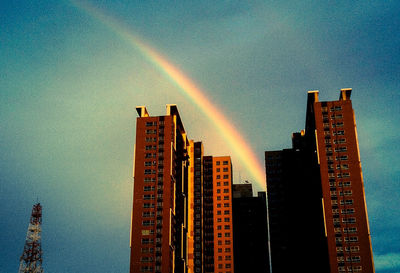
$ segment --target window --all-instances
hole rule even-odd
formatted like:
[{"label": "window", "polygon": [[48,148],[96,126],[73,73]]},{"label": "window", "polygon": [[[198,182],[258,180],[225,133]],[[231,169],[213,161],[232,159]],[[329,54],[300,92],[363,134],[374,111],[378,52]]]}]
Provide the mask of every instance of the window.
[{"label": "window", "polygon": [[231,248],[225,248],[225,252],[231,252]]},{"label": "window", "polygon": [[217,227],[217,230],[221,230],[222,228],[221,224],[220,226],[219,224]]},{"label": "window", "polygon": [[354,237],[344,237],[344,241],[347,242],[354,242],[352,243],[357,242],[358,242],[358,237],[356,236],[352,236]]},{"label": "window", "polygon": [[351,233],[355,233],[357,232],[357,228],[355,227],[345,227],[344,229],[343,227],[343,232],[345,233],[349,233],[347,234]]},{"label": "window", "polygon": [[224,222],[230,222],[230,218],[224,218]]},{"label": "window", "polygon": [[352,217],[350,218],[343,218],[342,221],[344,223],[356,223],[356,218]]},{"label": "window", "polygon": [[157,172],[153,169],[145,169],[144,175],[145,174],[154,174]]},{"label": "window", "polygon": [[228,172],[228,168],[223,168],[223,172]]},{"label": "window", "polygon": [[354,214],[355,210],[354,208],[350,208],[348,209],[342,209],[341,212],[343,214]]},{"label": "window", "polygon": [[224,229],[230,229],[230,225],[224,225]]},{"label": "window", "polygon": [[343,152],[347,151],[347,147],[346,146],[342,146],[342,147],[335,148],[335,150],[333,151],[338,152]]},{"label": "window", "polygon": [[349,165],[347,164],[338,164],[336,167],[336,169],[341,170],[339,169],[344,169],[345,170],[349,169]]},{"label": "window", "polygon": [[155,178],[153,178],[145,177],[144,180],[145,183],[154,182],[155,182]]},{"label": "window", "polygon": [[224,207],[229,207],[230,206],[229,203],[224,203]]},{"label": "window", "polygon": [[216,165],[219,166],[220,165],[220,161],[216,161]]},{"label": "window", "polygon": [[144,220],[143,222],[142,220],[142,225],[145,226],[153,226],[154,224],[154,220]]},{"label": "window", "polygon": [[336,160],[343,161],[348,160],[348,156],[347,155],[343,155],[341,156],[336,156]]},{"label": "window", "polygon": [[341,200],[340,203],[342,205],[352,205],[353,203],[353,199],[349,199],[347,200]]},{"label": "window", "polygon": [[154,155],[154,157],[152,153],[146,153],[145,156],[145,158],[150,158],[155,157],[155,153]]},{"label": "window", "polygon": [[153,257],[149,257],[145,256],[146,257],[141,257],[140,260],[142,262],[152,262],[153,261]]},{"label": "window", "polygon": [[342,119],[343,117],[343,115],[341,114],[334,114],[336,115],[331,115],[331,119]]},{"label": "window", "polygon": [[228,161],[223,161],[223,165],[228,165]]},{"label": "window", "polygon": [[154,200],[155,198],[155,196],[153,195],[144,195],[143,198],[143,200]]},{"label": "window", "polygon": [[337,130],[339,131],[335,131],[334,130],[333,135],[344,135],[345,133],[345,131],[343,130]]},{"label": "window", "polygon": [[230,255],[226,255],[228,256],[225,256],[225,260],[229,260],[230,261],[231,260],[231,256]]},{"label": "window", "polygon": [[154,248],[150,248],[144,247],[146,248],[141,248],[141,252],[144,253],[153,253],[154,252]]},{"label": "window", "polygon": [[351,190],[347,190],[343,192],[344,193],[340,195],[342,196],[351,196],[352,195],[352,191]]},{"label": "window", "polygon": [[225,193],[229,193],[229,189],[224,189],[223,192]]},{"label": "window", "polygon": [[345,138],[342,138],[338,139],[336,140],[335,138],[334,142],[333,140],[334,144],[341,144],[346,143],[346,139]]},{"label": "window", "polygon": [[216,175],[218,176],[215,178],[220,179],[220,175]]},{"label": "window", "polygon": [[224,200],[229,200],[229,196],[224,196]]},{"label": "window", "polygon": [[217,212],[217,215],[221,215],[221,211],[219,209]]},{"label": "window", "polygon": [[351,181],[345,181],[343,182],[339,182],[339,186],[342,187],[350,187],[351,185]]},{"label": "window", "polygon": [[230,237],[230,233],[225,233],[225,237]]},{"label": "window", "polygon": [[153,186],[144,186],[144,191],[154,191],[155,189],[155,187]]},{"label": "window", "polygon": [[229,184],[230,183],[226,181],[222,184],[224,184],[224,186],[228,186]]},{"label": "window", "polygon": [[225,215],[229,215],[230,211],[229,210],[225,210],[224,213]]},{"label": "window", "polygon": [[140,266],[140,271],[143,272],[152,272],[153,271],[153,267],[151,266],[142,266],[141,268]]},{"label": "window", "polygon": [[220,193],[222,191],[219,189],[217,189],[217,193]]},{"label": "window", "polygon": [[228,179],[229,177],[229,175],[223,175],[223,179]]},{"label": "window", "polygon": [[154,208],[154,203],[143,203],[143,208]]},{"label": "window", "polygon": [[338,173],[337,176],[337,178],[345,178],[350,177],[350,173]]},{"label": "window", "polygon": [[220,168],[217,168],[216,171],[219,172],[220,172]]},{"label": "window", "polygon": [[146,126],[156,126],[157,124],[157,122],[155,121],[153,122],[146,122]]}]

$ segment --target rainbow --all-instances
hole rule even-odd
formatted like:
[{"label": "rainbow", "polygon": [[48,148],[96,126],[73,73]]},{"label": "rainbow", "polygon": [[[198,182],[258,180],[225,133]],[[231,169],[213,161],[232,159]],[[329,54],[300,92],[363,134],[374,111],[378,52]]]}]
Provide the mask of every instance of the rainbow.
[{"label": "rainbow", "polygon": [[141,39],[134,35],[125,27],[114,19],[87,2],[80,0],[79,1],[69,0],[72,5],[92,17],[98,20],[117,34],[124,40],[130,43],[133,47],[137,49],[167,77],[173,83],[196,105],[200,108],[203,113],[212,121],[214,125],[222,135],[241,162],[261,189],[265,189],[265,173],[263,165],[259,161],[248,144],[238,131],[221,112],[206,96],[204,91],[200,88],[188,77],[167,59]]}]

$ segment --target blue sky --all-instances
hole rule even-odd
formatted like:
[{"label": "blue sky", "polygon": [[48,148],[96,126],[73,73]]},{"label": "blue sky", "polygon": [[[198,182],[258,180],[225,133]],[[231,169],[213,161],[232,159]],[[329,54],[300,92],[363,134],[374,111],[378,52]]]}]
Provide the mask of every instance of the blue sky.
[{"label": "blue sky", "polygon": [[[135,105],[147,105],[151,115],[164,114],[166,103],[177,103],[190,138],[204,141],[206,154],[223,155],[230,154],[230,149],[220,137],[209,120],[151,63],[135,48],[103,24],[67,1],[7,1],[0,9],[0,198],[2,202],[0,227],[1,239],[0,272],[17,272],[32,205],[38,198],[44,207],[43,232],[44,268],[46,272],[60,273],[69,272],[129,272],[129,237],[132,190],[132,159],[135,130]],[[168,58],[197,83],[242,133],[263,162],[263,151],[290,147],[290,133],[304,128],[307,90],[319,89],[321,101],[338,99],[340,88],[353,87],[352,98],[356,116],[375,263],[377,273],[400,272],[399,147],[400,102],[399,83],[400,59],[400,3],[396,1],[199,1],[103,1],[90,2],[150,44]],[[235,176],[246,180],[246,170],[233,158]]]}]

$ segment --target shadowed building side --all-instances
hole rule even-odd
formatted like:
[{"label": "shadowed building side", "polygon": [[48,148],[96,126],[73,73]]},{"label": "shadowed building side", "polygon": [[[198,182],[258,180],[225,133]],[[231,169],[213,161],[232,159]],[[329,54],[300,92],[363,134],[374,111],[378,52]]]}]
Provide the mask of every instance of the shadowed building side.
[{"label": "shadowed building side", "polygon": [[289,272],[308,262],[311,254],[313,258],[313,267],[320,272],[340,273],[345,272],[374,272],[370,235],[366,207],[354,112],[350,101],[351,89],[341,89],[339,100],[319,102],[318,91],[308,91],[305,132],[292,134],[293,148],[279,151],[269,151],[265,152],[267,179],[268,205],[271,263],[273,272]]},{"label": "shadowed building side", "polygon": [[250,272],[269,273],[268,241],[267,230],[267,220],[266,197],[266,192],[258,192],[258,197],[253,197],[251,184],[233,184],[233,229],[234,255],[235,259],[234,263],[235,273],[246,273]]}]

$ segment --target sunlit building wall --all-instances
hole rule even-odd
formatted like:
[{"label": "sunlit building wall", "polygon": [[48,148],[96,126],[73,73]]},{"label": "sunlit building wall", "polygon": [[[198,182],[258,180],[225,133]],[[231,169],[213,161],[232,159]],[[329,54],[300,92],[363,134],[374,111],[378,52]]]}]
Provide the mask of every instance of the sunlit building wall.
[{"label": "sunlit building wall", "polygon": [[318,91],[310,91],[308,95],[308,115],[314,115],[318,158],[320,166],[321,179],[324,202],[325,220],[328,243],[330,264],[332,273],[341,272],[374,272],[371,243],[363,181],[355,118],[354,112],[350,98],[352,89],[341,89],[339,101],[318,101]]},{"label": "sunlit building wall", "polygon": [[214,273],[234,273],[233,241],[233,232],[232,209],[232,186],[233,182],[231,157],[227,156],[220,157],[212,157],[213,167],[213,195],[214,235]]},{"label": "sunlit building wall", "polygon": [[134,159],[134,182],[133,205],[131,236],[131,250],[130,273],[145,272],[165,273],[176,272],[187,272],[187,241],[188,219],[188,180],[189,176],[188,167],[188,151],[189,143],[177,107],[173,105],[167,105],[167,114],[164,116],[150,117],[145,107],[137,107],[138,113],[136,133],[136,141]]},{"label": "sunlit building wall", "polygon": [[[293,149],[266,152],[267,189],[268,197],[269,235],[272,272],[287,272],[295,269],[298,264],[302,264],[311,252],[313,253],[313,265],[321,272],[329,272],[333,273],[344,272],[374,272],[370,234],[368,222],[354,111],[350,99],[351,89],[341,89],[339,101],[319,101],[319,91],[308,91],[305,131],[293,134]],[[285,262],[288,258],[292,263]]]},{"label": "sunlit building wall", "polygon": [[189,139],[188,156],[189,154],[188,182],[188,219],[187,246],[188,244],[187,253],[188,273],[194,273],[194,220],[193,222],[194,216],[194,160],[194,141]]}]

